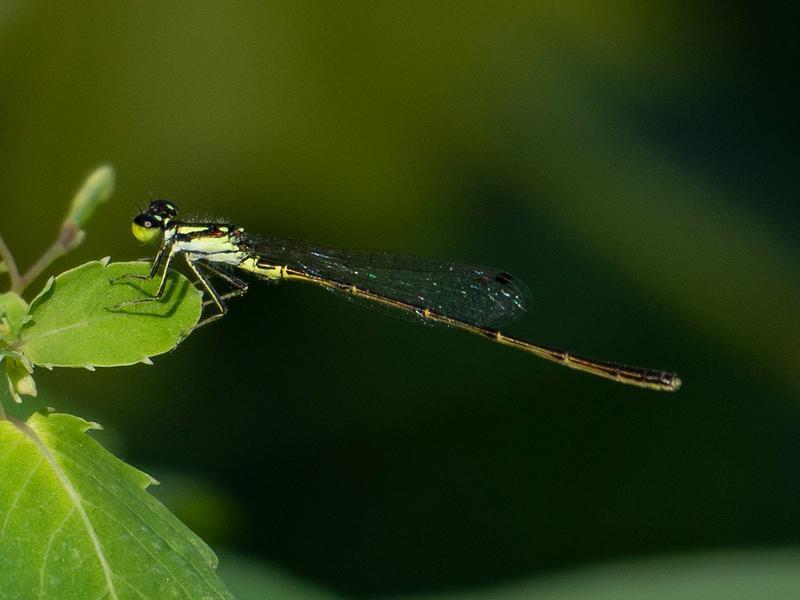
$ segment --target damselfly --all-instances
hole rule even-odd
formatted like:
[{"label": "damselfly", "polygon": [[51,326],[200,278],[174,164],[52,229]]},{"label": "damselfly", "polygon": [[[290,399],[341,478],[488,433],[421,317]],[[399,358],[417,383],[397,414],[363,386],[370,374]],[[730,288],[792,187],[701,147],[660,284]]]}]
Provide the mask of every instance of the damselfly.
[{"label": "damselfly", "polygon": [[[127,276],[153,280],[161,270],[160,286],[154,296],[136,300],[131,303],[158,301],[164,291],[168,272],[174,259],[181,253],[216,308],[216,313],[205,318],[198,326],[220,319],[227,311],[226,300],[246,293],[249,284],[228,272],[237,269],[272,281],[293,280],[309,282],[348,297],[408,314],[422,321],[454,327],[527,352],[565,366],[622,383],[660,391],[677,391],[682,381],[673,373],[587,358],[571,352],[508,335],[492,327],[499,323],[514,321],[525,312],[528,296],[525,286],[509,273],[487,268],[394,254],[344,251],[299,241],[251,234],[240,227],[224,224],[179,221],[176,204],[166,200],[157,200],[135,218],[131,226],[134,236],[142,242],[162,240],[148,276]],[[221,294],[211,285],[210,276],[219,277],[231,286],[231,291]]]}]

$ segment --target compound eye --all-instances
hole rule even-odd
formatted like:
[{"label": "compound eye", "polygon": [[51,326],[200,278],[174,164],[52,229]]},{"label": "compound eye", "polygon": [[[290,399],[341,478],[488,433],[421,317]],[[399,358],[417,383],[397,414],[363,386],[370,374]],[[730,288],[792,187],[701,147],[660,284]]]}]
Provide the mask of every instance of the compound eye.
[{"label": "compound eye", "polygon": [[161,232],[161,221],[153,216],[144,213],[137,216],[132,223],[132,233],[136,239],[144,243],[148,243],[157,239]]},{"label": "compound eye", "polygon": [[150,214],[171,218],[176,218],[178,210],[176,205],[170,201],[165,199],[162,199],[151,202],[147,212]]},{"label": "compound eye", "polygon": [[174,218],[177,216],[178,211],[177,206],[173,203],[169,201],[164,201],[163,207],[164,211],[169,217]]}]

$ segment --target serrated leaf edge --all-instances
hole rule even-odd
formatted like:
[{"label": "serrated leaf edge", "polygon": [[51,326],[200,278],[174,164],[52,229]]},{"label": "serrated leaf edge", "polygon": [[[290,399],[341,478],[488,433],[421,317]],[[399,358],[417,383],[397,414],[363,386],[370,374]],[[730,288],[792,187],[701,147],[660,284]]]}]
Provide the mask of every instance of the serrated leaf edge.
[{"label": "serrated leaf edge", "polygon": [[[58,274],[59,277],[77,270],[93,264],[100,264],[103,268],[107,268],[109,263],[110,257],[104,257],[104,258],[86,262],[82,264],[62,272]],[[29,312],[33,310],[35,304],[45,295],[49,292],[54,282],[56,277],[51,275],[41,290],[29,304],[30,309]]]},{"label": "serrated leaf edge", "polygon": [[[60,273],[59,277],[76,270],[96,263],[101,265],[104,269],[109,267],[111,256],[107,256],[100,259],[89,261]],[[124,363],[104,365],[101,368],[111,368],[125,366],[142,363],[151,366],[153,362],[150,356],[145,356],[140,359]],[[48,280],[43,288],[29,304],[29,310],[32,311],[37,301],[49,291],[53,284],[55,277],[51,276]],[[40,363],[31,363],[45,368],[51,371],[55,367],[73,368],[80,365],[68,364],[62,365],[54,363],[38,364]],[[181,344],[186,338],[192,332],[194,328],[188,328],[185,334],[181,334],[176,343],[175,347]],[[96,365],[81,365],[87,370],[92,372],[96,371]],[[29,312],[22,324],[23,326],[34,318]],[[80,325],[76,324],[64,329],[70,329]],[[23,347],[26,340],[21,340],[20,346]]]}]

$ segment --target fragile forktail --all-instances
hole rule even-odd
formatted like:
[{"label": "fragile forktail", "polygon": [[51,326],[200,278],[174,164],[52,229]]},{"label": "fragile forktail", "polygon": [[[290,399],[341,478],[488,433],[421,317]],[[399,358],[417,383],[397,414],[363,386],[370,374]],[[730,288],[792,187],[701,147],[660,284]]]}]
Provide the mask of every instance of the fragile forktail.
[{"label": "fragile forktail", "polygon": [[[682,383],[675,373],[587,358],[564,350],[508,335],[489,326],[516,320],[525,312],[528,295],[525,286],[509,273],[481,267],[386,253],[350,252],[311,244],[307,242],[250,234],[240,227],[225,224],[178,221],[177,205],[167,200],[155,200],[132,221],[132,233],[142,243],[162,239],[148,276],[125,276],[153,280],[161,270],[160,284],[155,295],[124,304],[157,301],[164,293],[168,272],[174,259],[181,253],[218,311],[199,323],[198,327],[220,318],[227,313],[226,300],[246,293],[249,285],[228,271],[236,269],[273,281],[290,280],[310,282],[348,297],[415,316],[423,321],[457,328],[571,368],[622,383],[660,391],[676,391]],[[214,274],[231,285],[231,291],[220,295],[208,279]]]}]

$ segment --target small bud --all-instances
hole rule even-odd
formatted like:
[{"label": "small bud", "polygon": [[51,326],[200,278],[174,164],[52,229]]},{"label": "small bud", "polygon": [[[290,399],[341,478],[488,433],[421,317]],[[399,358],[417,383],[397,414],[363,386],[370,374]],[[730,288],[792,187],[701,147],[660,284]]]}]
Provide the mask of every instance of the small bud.
[{"label": "small bud", "polygon": [[36,384],[32,376],[32,372],[33,368],[29,361],[23,357],[9,358],[6,362],[6,375],[11,394],[16,403],[21,403],[23,395],[36,397],[37,393]]},{"label": "small bud", "polygon": [[37,389],[35,381],[30,374],[19,379],[16,383],[16,393],[13,397],[18,404],[22,402],[21,396],[37,397]]},{"label": "small bud", "polygon": [[114,191],[115,181],[115,171],[111,165],[103,165],[94,170],[86,179],[81,187],[75,195],[66,222],[74,225],[78,228],[82,228],[92,215],[97,207],[108,200]]}]

